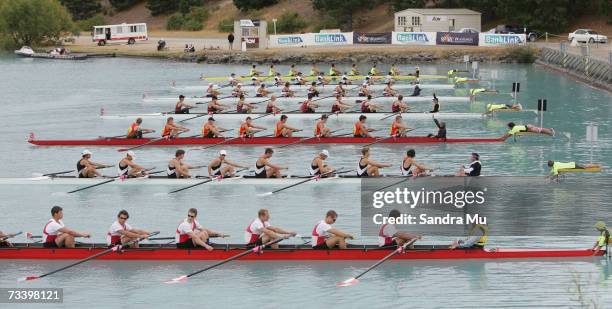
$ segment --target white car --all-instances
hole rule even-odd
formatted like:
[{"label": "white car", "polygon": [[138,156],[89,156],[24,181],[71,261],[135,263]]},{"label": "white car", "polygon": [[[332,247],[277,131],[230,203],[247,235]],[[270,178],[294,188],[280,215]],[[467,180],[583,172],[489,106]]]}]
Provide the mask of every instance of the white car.
[{"label": "white car", "polygon": [[607,43],[608,41],[607,36],[598,34],[598,33],[590,29],[578,29],[570,34],[569,32],[568,39],[569,41],[576,40],[576,42],[580,42],[597,43]]},{"label": "white car", "polygon": [[462,28],[459,30],[455,32],[462,33],[478,34],[479,32],[479,31],[473,28]]}]

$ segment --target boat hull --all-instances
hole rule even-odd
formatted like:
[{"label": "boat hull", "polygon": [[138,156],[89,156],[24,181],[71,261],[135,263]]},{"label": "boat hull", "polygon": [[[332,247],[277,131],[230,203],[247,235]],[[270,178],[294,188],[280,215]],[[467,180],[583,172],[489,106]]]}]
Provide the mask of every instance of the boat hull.
[{"label": "boat hull", "polygon": [[[419,88],[424,89],[449,90],[455,89],[455,85],[449,84],[418,84]],[[191,85],[187,86],[173,86],[172,89],[179,92],[186,91],[204,91],[209,87],[206,85]],[[335,90],[335,85],[327,85],[316,87],[320,93],[331,93]],[[400,90],[414,89],[415,85],[411,84],[395,84],[392,89]],[[306,92],[309,86],[305,85],[293,85],[289,88],[296,92]],[[381,91],[387,86],[383,84],[375,84],[368,87],[371,91]],[[254,91],[259,87],[254,85],[242,85],[242,91]],[[268,86],[265,88],[272,92],[280,93],[283,87],[277,86]],[[225,87],[217,89],[219,92],[228,93],[233,91],[233,87]],[[358,85],[349,85],[345,87],[348,91],[356,92],[358,88]]]},{"label": "boat hull", "polygon": [[[450,78],[444,75],[420,75],[419,78],[421,80],[445,80]],[[215,76],[209,77],[202,75],[200,79],[208,81],[228,81],[229,76],[224,77],[222,76]],[[413,75],[400,75],[398,76],[394,76],[393,79],[398,80],[415,80],[417,76]],[[351,80],[363,80],[368,76],[364,75],[350,75],[346,76]],[[334,81],[338,81],[343,77],[339,76],[325,75],[324,77],[330,80]],[[246,76],[239,76],[234,79],[241,81],[251,81],[252,77]],[[259,76],[257,79],[266,81],[273,80],[273,76]],[[317,76],[305,76],[302,78],[308,81],[312,81],[317,80]],[[293,80],[296,78],[289,76],[282,76],[282,80]],[[382,79],[386,78],[386,76],[377,75],[372,77]]]},{"label": "boat hull", "polygon": [[[438,96],[439,101],[442,103],[468,103],[471,99],[466,96]],[[178,101],[178,97],[145,97],[141,100],[145,103],[175,103]],[[404,103],[423,102],[430,103],[434,97],[431,96],[406,96],[402,99]],[[277,103],[301,103],[305,101],[307,97],[277,97]],[[210,102],[210,98],[204,97],[186,97],[184,102],[193,104],[196,103],[206,103]],[[391,103],[397,99],[397,97],[374,96],[371,101],[378,103]],[[364,97],[354,96],[341,98],[343,103],[352,104],[356,103],[365,99]],[[317,104],[326,103],[332,103],[337,99],[334,97],[329,97],[321,96],[313,99]],[[260,97],[246,97],[244,102],[251,103],[268,102],[270,98]],[[236,103],[239,99],[235,97],[228,98],[226,97],[221,97],[218,101],[221,103]]]}]

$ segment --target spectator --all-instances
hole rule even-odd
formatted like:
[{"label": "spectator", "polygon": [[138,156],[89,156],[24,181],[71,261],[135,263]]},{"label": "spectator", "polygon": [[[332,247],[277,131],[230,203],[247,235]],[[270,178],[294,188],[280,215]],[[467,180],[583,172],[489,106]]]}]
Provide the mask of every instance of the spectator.
[{"label": "spectator", "polygon": [[233,33],[229,33],[228,37],[227,37],[229,44],[229,49],[232,50],[233,50],[233,43],[235,38]]}]

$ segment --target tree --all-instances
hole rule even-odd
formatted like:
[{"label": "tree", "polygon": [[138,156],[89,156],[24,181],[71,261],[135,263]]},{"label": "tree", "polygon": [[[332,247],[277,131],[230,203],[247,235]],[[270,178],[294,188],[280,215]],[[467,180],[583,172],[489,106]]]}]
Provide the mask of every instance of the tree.
[{"label": "tree", "polygon": [[112,6],[119,11],[125,10],[129,8],[139,2],[141,2],[141,0],[109,0],[109,1],[111,5]]},{"label": "tree", "polygon": [[395,12],[400,11],[409,8],[423,8],[425,5],[426,0],[391,0],[390,2]]},{"label": "tree", "polygon": [[242,11],[246,11],[255,9],[259,9],[279,3],[278,2],[278,0],[233,0],[234,5],[239,9]]},{"label": "tree", "polygon": [[344,26],[344,30],[352,31],[353,15],[357,10],[372,8],[375,1],[369,0],[313,0],[313,7],[317,10],[323,11],[333,17],[337,18]]},{"label": "tree", "polygon": [[76,31],[75,25],[68,10],[56,0],[11,0],[0,2],[0,30],[3,34],[11,39],[16,46],[27,45],[35,45],[49,41],[54,41],[58,40],[67,33]]},{"label": "tree", "polygon": [[283,14],[278,18],[277,25],[277,29],[278,33],[295,33],[301,30],[307,26],[306,21],[297,13],[290,13],[288,12]]},{"label": "tree", "polygon": [[151,14],[153,16],[170,14],[176,12],[179,7],[180,1],[172,0],[147,0],[146,8],[150,10]]},{"label": "tree", "polygon": [[102,7],[96,0],[60,0],[61,3],[68,9],[75,20],[82,20],[90,18],[101,11]]}]

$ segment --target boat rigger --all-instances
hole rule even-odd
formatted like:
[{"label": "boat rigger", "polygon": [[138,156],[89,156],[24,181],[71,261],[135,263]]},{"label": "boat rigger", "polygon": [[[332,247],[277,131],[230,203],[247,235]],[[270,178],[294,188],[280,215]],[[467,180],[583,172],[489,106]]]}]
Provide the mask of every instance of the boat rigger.
[{"label": "boat rigger", "polygon": [[[152,97],[144,96],[141,100],[145,103],[175,103],[179,100],[178,96],[174,97]],[[450,103],[466,103],[470,101],[470,98],[466,96],[438,96],[439,102]],[[427,103],[431,102],[432,98],[431,96],[403,96],[403,102],[423,102]],[[278,96],[276,100],[279,103],[300,103],[306,100],[306,97],[284,97]],[[190,103],[207,103],[211,101],[210,97],[197,96],[185,97],[185,102]],[[373,96],[372,101],[383,103],[391,103],[398,98],[394,96]],[[333,103],[337,98],[333,96],[322,96],[313,98],[314,101],[322,103]],[[271,99],[267,97],[247,97],[244,99],[246,103],[253,103],[266,102]],[[342,97],[342,102],[354,103],[358,101],[363,101],[367,97],[351,96],[349,97]],[[237,102],[239,98],[232,96],[222,96],[217,99],[222,103],[229,102]]]}]

